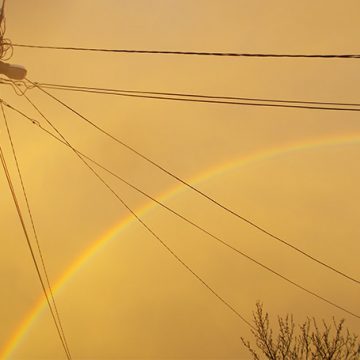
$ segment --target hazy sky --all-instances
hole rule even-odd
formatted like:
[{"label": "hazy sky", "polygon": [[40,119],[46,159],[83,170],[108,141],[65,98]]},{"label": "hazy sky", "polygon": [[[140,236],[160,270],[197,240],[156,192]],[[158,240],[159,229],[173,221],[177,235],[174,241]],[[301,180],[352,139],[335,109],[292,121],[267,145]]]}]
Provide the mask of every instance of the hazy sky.
[{"label": "hazy sky", "polygon": [[[57,91],[53,93],[98,124],[184,179],[193,179],[228,162],[238,162],[252,154],[268,154],[272,148],[286,148],[295,143],[308,144],[331,138],[352,138],[358,141],[315,146],[260,159],[218,174],[197,184],[202,190],[241,214],[315,256],[354,276],[359,278],[360,150],[360,123],[358,113],[231,106],[157,101]],[[271,53],[359,53],[359,1],[159,0],[31,0],[8,0],[6,9],[7,35],[15,43],[112,48]],[[239,336],[249,336],[249,328],[174,260],[138,222],[134,221],[94,255],[55,295],[73,359],[180,358],[247,358]],[[78,53],[15,48],[12,61],[26,66],[30,80],[97,87],[212,94],[234,96],[346,102],[359,102],[360,80],[360,60],[226,58],[154,55]],[[51,280],[55,282],[84,251],[110,229],[128,216],[128,212],[71,152],[14,113],[7,111],[19,159]],[[360,321],[316,299],[251,263],[160,208],[154,206],[142,218],[192,268],[246,318],[250,319],[258,299],[273,316],[292,312],[299,321],[308,316],[345,318],[350,329],[360,334]],[[360,294],[359,287],[284,247],[185,188],[165,200],[167,204],[243,251],[306,287],[358,313]],[[0,227],[1,231],[0,272],[2,288],[0,300],[0,350],[4,348],[42,295],[41,290],[4,176],[1,171]],[[177,185],[175,181],[90,127],[68,111],[36,90],[30,90],[28,95],[75,145],[151,195],[159,198]],[[44,309],[11,354],[13,359],[63,359],[64,355],[48,310]],[[133,209],[142,209],[149,201],[109,176],[103,175]],[[8,103],[41,120],[24,98],[16,96],[11,88],[2,85],[1,96]],[[2,119],[0,139],[15,180],[16,174]]]}]

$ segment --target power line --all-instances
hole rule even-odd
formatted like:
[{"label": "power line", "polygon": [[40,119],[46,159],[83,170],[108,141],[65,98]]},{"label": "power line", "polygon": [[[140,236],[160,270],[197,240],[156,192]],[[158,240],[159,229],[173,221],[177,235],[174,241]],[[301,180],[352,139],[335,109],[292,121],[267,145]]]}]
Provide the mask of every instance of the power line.
[{"label": "power line", "polygon": [[45,90],[40,86],[30,82],[44,93],[78,116],[96,129],[116,142],[129,150],[141,158],[184,185],[212,203],[218,207],[224,210],[228,213],[239,219],[275,240],[279,242],[311,260],[344,277],[359,285],[360,281],[349,275],[339,270],[292,244],[261,226],[256,224],[255,222],[246,218],[213,198],[165,168],[161,165],[148,157],[102,128],[52,94]]},{"label": "power line", "polygon": [[8,136],[11,146],[12,151],[16,166],[22,189],[26,204],[31,224],[41,262],[47,285],[54,309],[55,314],[58,322],[62,337],[68,354],[70,355],[70,350],[66,338],[62,323],[53,293],[48,274],[42,250],[40,244],[35,224],[26,190],[20,168],[14,144],[11,133],[10,128],[8,124],[7,117],[4,110],[3,103],[1,103],[1,107],[7,131]]},{"label": "power line", "polygon": [[[271,102],[278,103],[303,104],[322,105],[345,106],[353,106],[360,107],[360,103],[329,102],[299,100],[270,99],[266,98],[255,98],[232,96],[225,96],[209,95],[194,93],[188,93],[149,91],[145,91],[129,89],[123,89],[105,88],[82,86],[60,84],[48,83],[40,83],[34,82],[42,87],[52,88],[55,89],[75,91],[76,90],[88,92],[89,91],[98,91],[101,93],[107,94],[108,93],[112,95],[118,93],[123,93],[146,94],[152,95],[175,96],[195,98],[216,99],[230,100],[251,101]],[[0,80],[6,80],[5,78]]]},{"label": "power line", "polygon": [[333,58],[346,59],[356,59],[360,58],[360,54],[282,54],[260,53],[245,53],[223,52],[207,52],[185,51],[152,50],[130,49],[121,49],[99,48],[74,47],[66,46],[48,46],[44,45],[22,44],[13,44],[15,47],[39,49],[61,50],[95,52],[119,53],[146,54],[178,55],[214,56],[223,57],[246,57],[269,58],[314,58],[329,59]]},{"label": "power line", "polygon": [[[221,96],[194,94],[163,92],[111,89],[91,87],[86,87],[71,85],[66,85],[47,83],[38,83],[34,82],[35,85],[42,88],[67,91],[79,92],[127,97],[142,98],[162,100],[188,102],[205,103],[227,105],[249,106],[262,107],[275,107],[314,110],[348,111],[355,112],[360,112],[360,103],[325,102],[315,101],[288,100],[278,99],[267,99],[240,97]],[[0,83],[7,84],[14,86],[14,82],[4,79],[0,79]],[[35,86],[27,87],[25,83],[25,89],[19,94],[21,95]],[[347,106],[345,107],[337,107],[339,106]]]},{"label": "power line", "polygon": [[31,244],[29,235],[27,231],[25,223],[20,207],[13,184],[11,178],[5,159],[1,145],[0,146],[0,156],[2,164],[13,199],[23,231],[26,238],[27,244],[30,251],[31,255],[38,277],[40,281],[43,292],[46,298],[47,303],[59,337],[67,358],[69,360],[71,360],[71,355],[69,352],[63,337],[50,301],[46,289],[38,264]]},{"label": "power line", "polygon": [[[252,262],[294,286],[319,299],[355,317],[360,318],[360,316],[355,314],[352,312],[312,291],[293,281],[269,267],[265,265],[229,244],[220,238],[194,222],[169,207],[160,201],[149,195],[145,192],[128,181],[124,179],[95,160],[83,153],[73,147],[65,141],[61,139],[46,129],[37,121],[31,118],[19,110],[5,103],[9,108],[18,113],[52,137],[63,144],[71,148],[77,155],[90,161],[94,164],[113,176],[152,201],[156,203],[181,219],[227,247]],[[116,193],[105,183],[115,196],[118,197]],[[85,163],[84,159],[81,160]]]},{"label": "power line", "polygon": [[152,236],[156,238],[159,242],[172,256],[204,286],[215,296],[228,308],[239,318],[251,328],[254,326],[245,318],[228,302],[221,296],[209,285],[196,273],[157,235],[136,213],[116,192],[98,173],[83,157],[68,141],[61,133],[40,110],[26,95],[25,96],[28,101],[37,111],[42,117],[60,137],[62,139],[57,139],[70,148],[76,155],[84,164],[101,182],[117,199],[135,218]]}]

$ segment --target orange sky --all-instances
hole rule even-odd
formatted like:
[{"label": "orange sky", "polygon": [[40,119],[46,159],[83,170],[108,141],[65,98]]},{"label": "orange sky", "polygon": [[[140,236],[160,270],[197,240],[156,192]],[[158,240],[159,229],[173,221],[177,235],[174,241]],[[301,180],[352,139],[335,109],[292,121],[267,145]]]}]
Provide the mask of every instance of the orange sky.
[{"label": "orange sky", "polygon": [[[15,43],[115,48],[286,53],[359,53],[359,1],[318,1],[172,0],[34,1],[12,0],[7,3],[7,36]],[[138,224],[134,221],[86,263],[57,293],[57,301],[74,359],[179,358],[247,358],[239,337],[250,335],[245,325],[194,279]],[[183,178],[192,179],[231,161],[236,162],[249,155],[296,143],[305,144],[322,139],[360,135],[360,125],[357,113],[239,107],[121,98],[87,94],[54,92],[57,96],[129,144]],[[360,191],[359,142],[309,148],[260,159],[218,174],[197,184],[203,191],[299,247],[358,278]],[[129,89],[214,94],[234,96],[350,102],[357,102],[360,88],[360,60],[221,58],[59,52],[16,48],[11,61],[27,66],[29,78],[34,81]],[[127,212],[70,152],[13,113],[7,112],[50,276],[54,282],[92,244],[116,224],[128,216]],[[328,319],[345,317],[350,330],[360,333],[360,322],[289,285],[231,252],[158,207],[154,207],[142,217],[189,265],[246,317],[250,319],[256,300],[261,300],[273,316],[291,311],[299,320],[308,315]],[[310,289],[356,312],[360,294],[358,287],[298,255],[230,216],[188,190],[183,190],[165,201],[170,205],[233,245]],[[11,337],[41,296],[41,291],[4,177],[0,173],[0,226],[1,232],[0,271],[3,291],[0,300],[0,349],[4,349]],[[33,89],[28,94],[74,144],[153,196],[160,196],[176,186],[176,182],[94,130],[60,106]],[[11,354],[12,359],[63,359],[64,355],[48,312],[44,309]],[[149,201],[106,175],[104,176],[133,209],[142,209]],[[36,118],[34,110],[9,88],[1,85],[1,98]],[[2,121],[0,139],[14,175],[9,146]]]}]

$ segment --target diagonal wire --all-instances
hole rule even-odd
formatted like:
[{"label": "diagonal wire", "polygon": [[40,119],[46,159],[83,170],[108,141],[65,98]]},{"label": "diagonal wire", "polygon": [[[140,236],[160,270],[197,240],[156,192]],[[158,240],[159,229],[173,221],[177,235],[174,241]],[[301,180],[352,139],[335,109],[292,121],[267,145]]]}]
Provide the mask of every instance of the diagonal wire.
[{"label": "diagonal wire", "polygon": [[359,280],[341,271],[303,250],[290,243],[272,232],[257,224],[253,221],[245,217],[213,198],[167,169],[155,161],[151,159],[123,141],[93,122],[73,108],[68,105],[61,100],[38,85],[37,85],[29,80],[28,81],[33,85],[60,104],[72,112],[102,133],[152,165],[195,192],[215,205],[230,214],[239,219],[275,240],[322,266],[355,283],[358,285],[360,284]]},{"label": "diagonal wire", "polygon": [[281,54],[259,53],[246,53],[224,52],[213,52],[179,51],[157,50],[126,49],[93,48],[63,46],[47,46],[43,45],[21,44],[15,43],[13,46],[25,48],[41,49],[60,50],[78,51],[87,52],[99,52],[116,53],[151,54],[176,55],[188,55],[207,56],[230,57],[248,57],[271,58],[311,58],[332,59],[336,58],[341,59],[360,59],[360,54]]},{"label": "diagonal wire", "polygon": [[[121,203],[136,219],[154,238],[156,238],[161,245],[188,271],[219,300],[228,308],[239,318],[251,328],[254,328],[252,324],[245,318],[228,302],[221,296],[209,285],[178,256],[134,211],[129,206],[98,173],[84,158],[81,153],[76,150],[67,140],[61,133],[50,121],[32,101],[25,94],[24,96],[28,101],[37,111],[41,116],[59,136],[62,139],[57,139],[69,147],[78,157],[84,164],[101,182]],[[9,106],[8,103],[4,105]],[[35,123],[40,124],[35,121]],[[13,107],[9,107],[13,109]]]},{"label": "diagonal wire", "polygon": [[[4,104],[8,107],[24,117],[52,137],[63,144],[71,148],[78,156],[86,159],[110,174],[130,187],[148,198],[162,207],[166,209],[183,220],[227,247],[257,265],[279,277],[285,281],[313,296],[355,317],[360,318],[360,316],[331,301],[293,281],[269,267],[265,265],[229,244],[219,237],[214,235],[204,228],[169,207],[153,197],[149,195],[142,190],[135,186],[96,161],[78,150],[74,148],[65,141],[46,129],[42,127],[40,123],[8,104]],[[118,197],[116,193],[105,183],[106,186]],[[142,219],[138,220],[142,223]],[[197,276],[193,272],[193,275]],[[103,183],[105,182],[101,179]],[[85,162],[83,158],[83,162]]]},{"label": "diagonal wire", "polygon": [[59,337],[67,359],[71,360],[71,354],[69,353],[65,343],[53,309],[48,295],[46,289],[33,249],[31,244],[29,235],[27,231],[25,223],[16,194],[7,165],[5,159],[1,145],[0,146],[0,156],[2,164],[13,199],[23,231],[25,235],[28,247],[30,251],[31,255],[38,277],[40,281],[43,292],[46,298],[47,303]]},{"label": "diagonal wire", "polygon": [[35,224],[26,190],[20,168],[15,148],[10,129],[8,123],[6,113],[5,114],[3,103],[1,103],[1,107],[6,127],[9,140],[11,145],[13,156],[15,160],[17,170],[20,181],[28,212],[31,224],[41,262],[42,267],[52,303],[54,310],[59,326],[64,343],[68,354],[71,355],[61,320],[52,289],[47,270],[44,258]]}]

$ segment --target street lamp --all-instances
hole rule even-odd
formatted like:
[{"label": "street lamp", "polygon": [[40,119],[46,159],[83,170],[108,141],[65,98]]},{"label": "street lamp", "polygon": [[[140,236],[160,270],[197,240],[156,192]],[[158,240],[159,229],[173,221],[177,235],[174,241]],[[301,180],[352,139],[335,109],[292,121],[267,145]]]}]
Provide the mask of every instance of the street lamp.
[{"label": "street lamp", "polygon": [[21,65],[11,64],[0,61],[0,74],[4,74],[5,75],[9,78],[15,80],[22,80],[26,77],[27,71],[25,67]]}]

